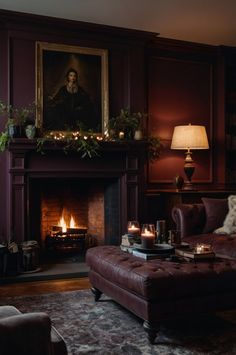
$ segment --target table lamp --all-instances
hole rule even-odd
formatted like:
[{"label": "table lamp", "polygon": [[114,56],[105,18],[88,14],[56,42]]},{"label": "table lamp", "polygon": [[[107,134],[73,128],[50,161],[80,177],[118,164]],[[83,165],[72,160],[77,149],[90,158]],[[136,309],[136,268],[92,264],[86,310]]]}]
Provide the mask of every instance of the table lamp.
[{"label": "table lamp", "polygon": [[185,159],[184,170],[187,180],[184,186],[184,190],[195,190],[191,181],[195,168],[191,150],[209,149],[209,145],[207,136],[206,131],[204,126],[194,125],[188,124],[190,125],[186,125],[176,126],[173,133],[171,145],[171,149],[182,150],[187,150]]}]

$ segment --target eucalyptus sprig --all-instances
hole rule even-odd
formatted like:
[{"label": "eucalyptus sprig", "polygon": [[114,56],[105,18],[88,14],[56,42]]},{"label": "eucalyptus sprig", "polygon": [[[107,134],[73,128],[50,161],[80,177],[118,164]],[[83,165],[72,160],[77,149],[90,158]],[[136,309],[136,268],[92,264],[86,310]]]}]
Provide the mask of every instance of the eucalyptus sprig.
[{"label": "eucalyptus sprig", "polygon": [[151,136],[149,136],[147,140],[148,142],[148,157],[151,162],[153,162],[157,159],[158,159],[160,155],[161,149],[163,147],[161,141],[159,137]]},{"label": "eucalyptus sprig", "polygon": [[97,139],[92,136],[79,136],[81,137],[70,138],[72,137],[67,137],[65,141],[66,145],[62,148],[66,154],[70,151],[75,151],[81,154],[81,158],[89,157],[87,158],[92,158],[96,156],[99,156],[98,152],[100,148],[99,141],[98,143]]},{"label": "eucalyptus sprig", "polygon": [[43,150],[43,147],[45,143],[48,139],[49,138],[43,137],[39,137],[41,138],[37,138],[36,145],[36,150],[37,152],[42,154],[43,155],[45,154]]},{"label": "eucalyptus sprig", "polygon": [[9,143],[9,137],[8,132],[4,131],[5,132],[1,132],[0,135],[0,150],[1,152],[5,151]]},{"label": "eucalyptus sprig", "polygon": [[60,133],[40,138],[37,139],[37,152],[44,154],[43,148],[46,142],[51,143],[55,145],[63,145],[63,150],[66,155],[71,151],[75,151],[80,154],[81,158],[92,158],[99,155],[100,146],[98,138],[92,134],[86,135],[82,135],[78,132],[73,132],[65,134]]}]

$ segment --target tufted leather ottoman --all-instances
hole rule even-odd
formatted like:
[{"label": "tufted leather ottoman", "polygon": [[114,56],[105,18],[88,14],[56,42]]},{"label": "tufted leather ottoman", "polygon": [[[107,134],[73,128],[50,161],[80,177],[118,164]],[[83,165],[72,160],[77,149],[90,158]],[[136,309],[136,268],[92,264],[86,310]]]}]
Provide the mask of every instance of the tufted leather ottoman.
[{"label": "tufted leather ottoman", "polygon": [[100,246],[88,249],[86,256],[86,261],[90,268],[89,277],[95,296],[95,300],[98,301],[102,293],[104,293],[129,310],[144,320],[144,327],[147,331],[150,342],[154,342],[159,325],[162,320],[172,317],[185,316],[195,313],[212,312],[227,309],[234,308],[236,304],[236,260],[218,259],[211,261],[187,262],[172,262],[158,259],[146,261],[122,251],[116,246]]}]

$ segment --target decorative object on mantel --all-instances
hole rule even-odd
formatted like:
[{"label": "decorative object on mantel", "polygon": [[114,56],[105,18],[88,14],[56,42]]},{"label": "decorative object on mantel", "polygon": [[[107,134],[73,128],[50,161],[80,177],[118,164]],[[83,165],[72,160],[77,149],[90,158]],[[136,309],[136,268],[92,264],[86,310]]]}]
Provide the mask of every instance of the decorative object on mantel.
[{"label": "decorative object on mantel", "polygon": [[[23,107],[14,107],[5,103],[0,99],[0,116],[6,116],[7,118],[5,129],[0,135],[0,151],[4,151],[6,148],[11,138],[18,138],[24,136],[24,129],[30,124],[33,130],[35,136],[36,129],[34,125],[35,119],[35,104],[33,103]],[[29,138],[32,138],[32,131]],[[27,138],[28,136],[26,132]]]},{"label": "decorative object on mantel", "polygon": [[[108,131],[110,139],[123,139],[130,140],[128,139],[141,140],[146,140],[148,144],[148,157],[151,162],[153,162],[159,157],[162,146],[161,142],[160,137],[156,137],[151,135],[144,136],[144,132],[145,120],[148,116],[147,113],[137,112],[131,112],[129,108],[125,108],[120,110],[120,112],[116,117],[112,117],[108,122]],[[121,132],[124,132],[124,136],[120,136]]]},{"label": "decorative object on mantel", "polygon": [[75,151],[79,153],[83,159],[86,157],[91,158],[99,155],[100,146],[99,143],[100,141],[104,140],[104,136],[91,133],[79,131],[77,132],[59,132],[53,131],[47,136],[37,138],[37,152],[44,154],[43,146],[46,142],[50,142],[56,145],[62,144],[62,149],[66,154],[70,151]]},{"label": "decorative object on mantel", "polygon": [[[109,119],[108,130],[103,134],[99,133],[95,133],[91,130],[85,132],[82,127],[77,131],[49,131],[41,137],[36,138],[37,147],[36,150],[42,154],[44,154],[44,145],[47,143],[57,146],[61,146],[64,152],[75,151],[79,153],[82,158],[88,157],[89,158],[99,156],[100,144],[101,141],[113,142],[119,142],[122,144],[128,141],[134,140],[147,141],[147,151],[149,160],[153,161],[159,157],[161,148],[162,146],[159,137],[148,136],[141,139],[143,136],[143,131],[139,129],[143,126],[143,119],[148,115],[140,112],[132,113],[127,109],[121,109],[120,113],[117,117]],[[5,104],[0,99],[0,115],[9,115],[12,110],[18,119],[21,119],[22,125],[25,129],[25,134],[27,138],[31,139],[35,138],[36,133],[35,118],[34,113],[36,105],[32,104],[26,107],[14,109],[10,106]],[[5,130],[0,133],[0,151],[5,151],[10,140],[15,137],[9,134],[8,124],[12,121],[9,117]]]},{"label": "decorative object on mantel", "polygon": [[27,138],[29,139],[33,139],[35,137],[36,133],[36,128],[34,124],[28,124],[25,129],[25,133]]},{"label": "decorative object on mantel", "polygon": [[185,190],[193,190],[194,188],[193,183],[192,185],[191,179],[195,169],[194,162],[192,158],[192,152],[189,150],[198,150],[209,149],[209,145],[205,127],[197,125],[191,125],[191,123],[187,125],[176,126],[173,133],[171,145],[171,149],[182,150],[187,150],[186,154],[184,167],[184,171],[187,177],[187,181],[184,187]]},{"label": "decorative object on mantel", "polygon": [[135,113],[132,113],[129,108],[124,108],[126,109],[121,109],[119,114],[116,117],[112,117],[108,122],[108,127],[109,133],[111,132],[113,138],[120,138],[121,140],[120,133],[120,132],[124,132],[124,137],[121,138],[130,139],[135,139],[139,140],[142,139],[143,122],[144,120],[147,116],[147,114],[139,112]]}]

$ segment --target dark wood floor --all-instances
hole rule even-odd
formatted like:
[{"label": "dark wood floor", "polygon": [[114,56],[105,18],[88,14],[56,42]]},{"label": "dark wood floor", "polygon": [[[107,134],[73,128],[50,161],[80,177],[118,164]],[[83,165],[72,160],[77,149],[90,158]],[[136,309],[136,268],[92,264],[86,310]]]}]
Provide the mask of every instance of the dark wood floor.
[{"label": "dark wood floor", "polygon": [[87,289],[91,287],[88,277],[78,278],[58,280],[43,281],[25,282],[20,283],[8,284],[0,286],[0,296],[2,297],[11,296],[32,295],[48,293],[57,292],[69,291]]}]

